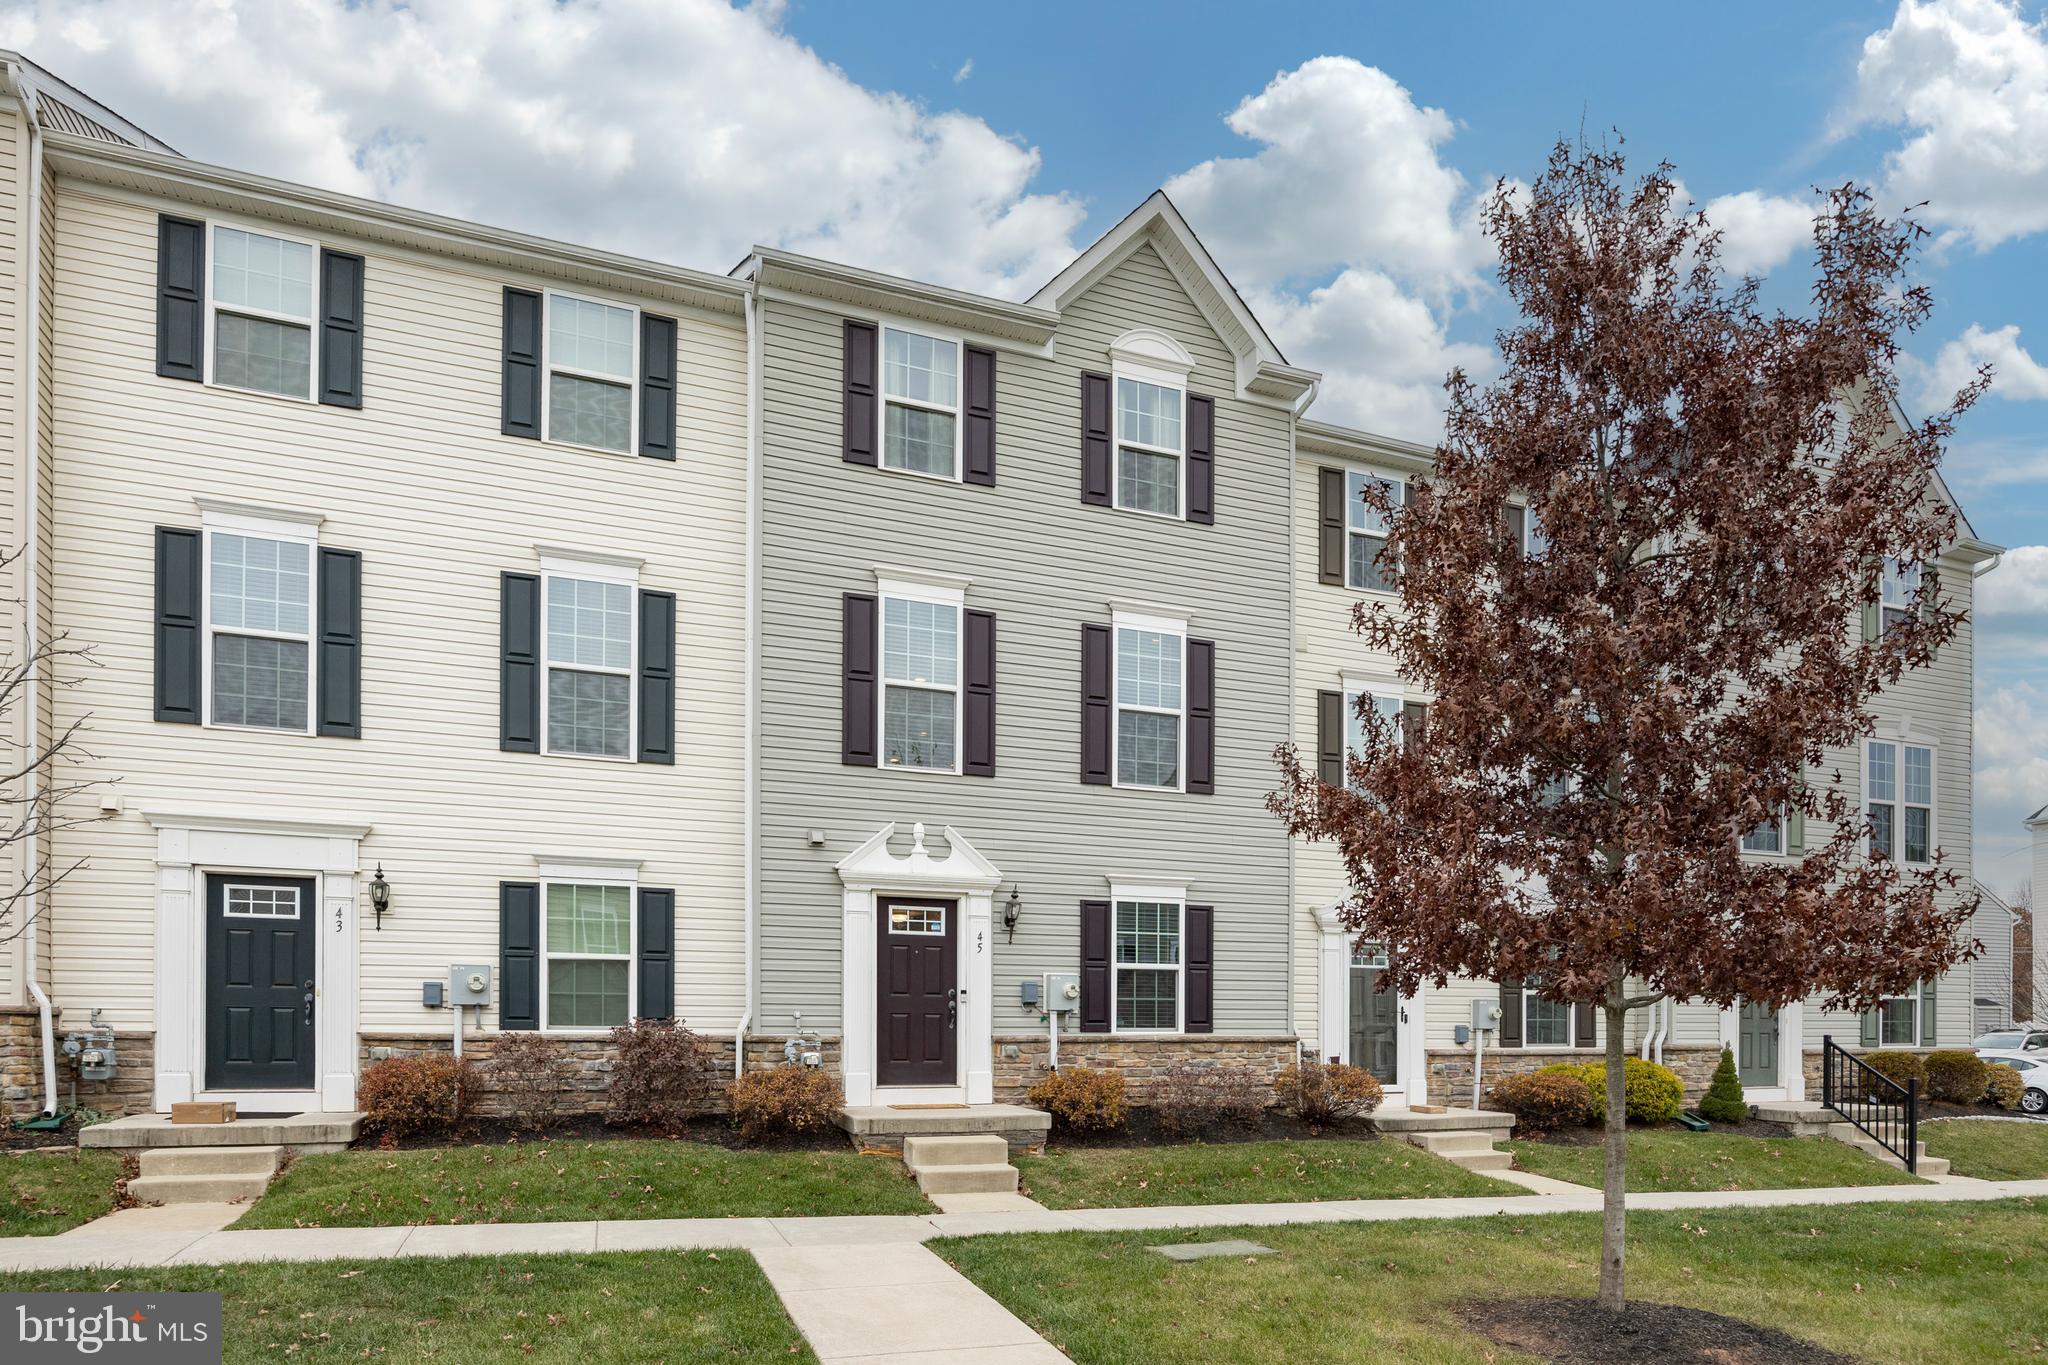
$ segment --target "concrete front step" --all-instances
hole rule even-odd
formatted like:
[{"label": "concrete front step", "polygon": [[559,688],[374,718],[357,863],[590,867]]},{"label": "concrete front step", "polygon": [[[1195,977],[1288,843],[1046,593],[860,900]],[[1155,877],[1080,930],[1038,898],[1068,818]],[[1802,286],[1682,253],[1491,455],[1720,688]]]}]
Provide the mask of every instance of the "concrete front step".
[{"label": "concrete front step", "polygon": [[1009,1103],[938,1108],[898,1107],[887,1105],[849,1106],[841,1110],[834,1121],[863,1152],[901,1154],[907,1139],[917,1136],[996,1136],[1003,1139],[1011,1153],[1035,1151],[1043,1147],[1051,1120],[1045,1111]]},{"label": "concrete front step", "polygon": [[920,1189],[928,1195],[963,1193],[1015,1193],[1018,1188],[1019,1173],[1014,1167],[1004,1164],[945,1165],[917,1169],[914,1173]]},{"label": "concrete front step", "polygon": [[1506,1130],[1489,1129],[1481,1131],[1427,1130],[1396,1133],[1397,1137],[1470,1172],[1512,1169],[1513,1154],[1495,1150],[1493,1144],[1497,1137],[1506,1137]]},{"label": "concrete front step", "polygon": [[1445,1159],[1467,1171],[1482,1172],[1513,1169],[1514,1159],[1512,1153],[1488,1150],[1483,1152],[1474,1151],[1445,1154]]},{"label": "concrete front step", "polygon": [[170,1176],[243,1175],[268,1178],[276,1172],[285,1150],[282,1146],[182,1148],[147,1148],[139,1153],[140,1174],[145,1177]]},{"label": "concrete front step", "polygon": [[1372,1116],[1375,1128],[1382,1133],[1401,1136],[1422,1132],[1459,1132],[1482,1131],[1491,1132],[1496,1140],[1508,1136],[1516,1122],[1513,1115],[1504,1112],[1451,1107],[1442,1113],[1423,1113],[1404,1108],[1381,1109]]},{"label": "concrete front step", "polygon": [[131,1198],[143,1203],[168,1204],[216,1203],[254,1200],[263,1194],[271,1177],[267,1174],[219,1174],[142,1176],[130,1181],[127,1188]]},{"label": "concrete front step", "polygon": [[908,1136],[904,1139],[903,1160],[913,1171],[945,1166],[1006,1164],[1009,1158],[1008,1144],[1001,1136],[994,1134],[973,1135]]},{"label": "concrete front step", "polygon": [[80,1130],[80,1146],[121,1149],[263,1146],[289,1146],[304,1154],[344,1150],[359,1133],[364,1115],[356,1112],[308,1112],[272,1118],[246,1118],[227,1124],[172,1124],[165,1114],[131,1115]]},{"label": "concrete front step", "polygon": [[[1850,1123],[1840,1122],[1830,1125],[1827,1136],[1851,1146],[1896,1169],[1906,1170],[1905,1162]],[[1928,1156],[1922,1142],[1915,1144],[1915,1174],[1931,1178],[1948,1174],[1951,1165],[1947,1159]]]}]

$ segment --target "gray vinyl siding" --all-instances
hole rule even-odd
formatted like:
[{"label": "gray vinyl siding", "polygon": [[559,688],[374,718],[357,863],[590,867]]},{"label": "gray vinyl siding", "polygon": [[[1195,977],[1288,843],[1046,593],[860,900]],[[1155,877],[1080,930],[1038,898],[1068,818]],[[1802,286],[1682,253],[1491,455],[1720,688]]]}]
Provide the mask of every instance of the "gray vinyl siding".
[{"label": "gray vinyl siding", "polygon": [[[1215,906],[1215,1031],[1289,1032],[1288,845],[1262,801],[1274,784],[1273,748],[1288,737],[1289,602],[1288,519],[1291,419],[1284,410],[1234,399],[1233,358],[1148,244],[1064,311],[1053,359],[1005,351],[998,357],[997,486],[976,488],[841,462],[841,316],[827,307],[768,300],[764,312],[759,1032],[840,1025],[841,888],[833,865],[885,823],[898,822],[898,854],[908,849],[910,824],[951,825],[1004,872],[997,910],[1014,884],[1024,906],[1013,944],[994,936],[995,1033],[1043,1029],[1017,1002],[1020,978],[1079,967],[1079,901],[1107,895],[1108,879],[1187,882],[1189,902]],[[967,575],[966,606],[997,614],[997,774],[993,779],[841,766],[840,755],[841,594],[874,591],[876,565]],[[1217,792],[1207,797],[1080,784],[1080,625],[1111,620],[1111,597],[1188,615],[1190,636],[1217,642]],[[1140,324],[1164,329],[1198,359],[1190,390],[1216,397],[1217,525],[1201,526],[1081,504],[1079,374],[1109,371],[1108,343]]]}]

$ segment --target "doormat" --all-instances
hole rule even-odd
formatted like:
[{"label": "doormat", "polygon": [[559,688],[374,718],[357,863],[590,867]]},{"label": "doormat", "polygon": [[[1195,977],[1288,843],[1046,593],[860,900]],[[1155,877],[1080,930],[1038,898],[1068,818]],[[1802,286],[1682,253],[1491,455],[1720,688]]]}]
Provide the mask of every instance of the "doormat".
[{"label": "doormat", "polygon": [[888,1108],[894,1110],[963,1110],[970,1107],[964,1103],[929,1103],[927,1104],[889,1104]]}]

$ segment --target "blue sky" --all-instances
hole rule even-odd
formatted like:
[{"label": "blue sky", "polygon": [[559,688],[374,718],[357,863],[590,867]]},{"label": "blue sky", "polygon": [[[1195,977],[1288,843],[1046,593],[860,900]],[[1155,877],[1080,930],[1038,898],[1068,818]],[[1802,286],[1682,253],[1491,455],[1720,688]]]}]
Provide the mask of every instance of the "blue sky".
[{"label": "blue sky", "polygon": [[759,241],[1012,297],[1023,296],[1154,188],[1165,185],[1293,359],[1328,373],[1315,415],[1429,440],[1442,372],[1454,362],[1485,371],[1500,310],[1471,204],[1496,177],[1531,178],[1558,134],[1624,132],[1634,158],[1671,160],[1688,190],[1728,232],[1731,253],[1794,303],[1803,294],[1802,231],[1811,187],[1860,179],[1890,208],[1923,200],[1937,239],[1922,268],[1940,308],[1904,363],[1909,411],[1984,359],[1999,364],[1999,388],[1965,420],[1947,474],[1980,535],[2016,551],[1980,588],[1977,871],[2003,891],[2025,874],[2019,817],[2048,800],[2048,365],[2048,162],[2048,37],[2039,0],[1901,0],[1863,4],[1720,4],[1709,23],[1684,7],[1451,5],[1038,4],[1024,8],[795,0],[736,9],[706,0],[0,0],[0,37],[201,159],[723,271]]}]

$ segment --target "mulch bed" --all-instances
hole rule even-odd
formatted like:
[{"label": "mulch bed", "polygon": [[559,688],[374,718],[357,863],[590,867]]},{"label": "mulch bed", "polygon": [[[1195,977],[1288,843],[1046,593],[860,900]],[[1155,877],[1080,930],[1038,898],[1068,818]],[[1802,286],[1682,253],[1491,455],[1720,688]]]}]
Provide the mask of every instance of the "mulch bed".
[{"label": "mulch bed", "polygon": [[1855,1358],[1832,1352],[1783,1332],[1719,1314],[1667,1304],[1632,1302],[1618,1315],[1607,1313],[1592,1299],[1524,1298],[1468,1304],[1461,1311],[1466,1324],[1496,1343],[1562,1365],[1635,1365],[1648,1360],[1664,1365],[1856,1365]]},{"label": "mulch bed", "polygon": [[[1519,1140],[1539,1141],[1549,1145],[1572,1147],[1598,1147],[1604,1144],[1604,1127],[1596,1125],[1550,1130],[1539,1133],[1526,1133],[1518,1129],[1509,1136]],[[1769,1139],[1784,1139],[1788,1132],[1782,1125],[1746,1119],[1739,1123],[1714,1122],[1709,1132],[1713,1134]],[[1654,1125],[1630,1123],[1629,1132],[1664,1131],[1676,1132],[1690,1131],[1675,1123]]]},{"label": "mulch bed", "polygon": [[364,1135],[352,1145],[357,1150],[409,1150],[498,1145],[509,1143],[549,1144],[626,1140],[685,1141],[719,1146],[735,1150],[776,1152],[841,1151],[850,1149],[849,1135],[835,1127],[808,1134],[785,1134],[751,1140],[742,1139],[731,1121],[723,1115],[709,1115],[694,1119],[679,1129],[610,1125],[593,1117],[567,1122],[540,1131],[496,1119],[473,1120],[458,1136],[413,1136],[386,1144],[379,1137]]},{"label": "mulch bed", "polygon": [[1070,1133],[1056,1127],[1051,1134],[1052,1143],[1063,1148],[1132,1148],[1200,1143],[1214,1145],[1277,1140],[1364,1139],[1375,1137],[1378,1131],[1368,1117],[1317,1127],[1269,1110],[1256,1124],[1211,1124],[1193,1131],[1163,1132],[1150,1109],[1127,1109],[1125,1125],[1113,1131],[1093,1133]]}]

